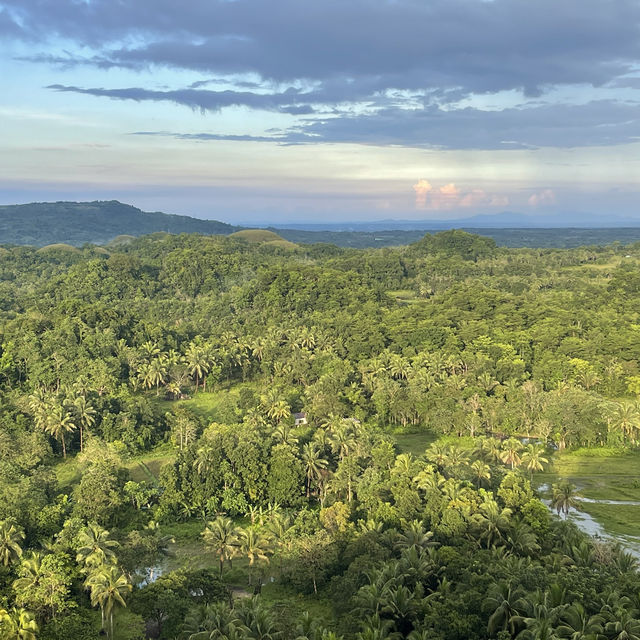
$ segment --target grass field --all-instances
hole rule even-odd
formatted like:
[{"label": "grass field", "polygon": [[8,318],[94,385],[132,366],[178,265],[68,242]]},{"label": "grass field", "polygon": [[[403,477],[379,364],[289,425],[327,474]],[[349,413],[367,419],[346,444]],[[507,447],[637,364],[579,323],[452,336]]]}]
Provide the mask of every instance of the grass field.
[{"label": "grass field", "polygon": [[[567,479],[577,486],[581,496],[593,500],[640,501],[640,452],[609,448],[597,448],[593,449],[582,449],[554,454],[547,470],[534,476],[535,485],[550,485],[561,479]],[[582,502],[581,509],[597,520],[607,532],[613,535],[640,536],[640,505],[628,505],[593,503]]]},{"label": "grass field", "polygon": [[401,453],[410,453],[415,456],[423,455],[428,447],[435,442],[439,444],[449,444],[456,445],[464,449],[472,449],[476,443],[472,437],[440,436],[428,431],[423,432],[411,433],[400,433],[392,434]]}]

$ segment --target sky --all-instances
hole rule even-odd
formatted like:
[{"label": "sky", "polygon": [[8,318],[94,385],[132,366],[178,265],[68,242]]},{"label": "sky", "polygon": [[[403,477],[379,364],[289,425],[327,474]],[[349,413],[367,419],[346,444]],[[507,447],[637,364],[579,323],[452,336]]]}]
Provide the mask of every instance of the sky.
[{"label": "sky", "polygon": [[581,215],[600,221],[616,215],[640,221],[640,0],[182,0],[0,0],[0,204],[65,200],[120,200],[143,208],[244,224],[381,220],[463,219],[469,216],[517,212],[533,220]]}]

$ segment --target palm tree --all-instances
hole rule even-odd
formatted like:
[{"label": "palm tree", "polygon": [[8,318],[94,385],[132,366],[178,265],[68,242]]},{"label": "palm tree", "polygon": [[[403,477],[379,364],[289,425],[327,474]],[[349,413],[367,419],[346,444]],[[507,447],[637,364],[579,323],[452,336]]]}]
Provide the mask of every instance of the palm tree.
[{"label": "palm tree", "polygon": [[80,532],[78,539],[80,545],[77,551],[76,561],[85,565],[85,567],[94,567],[113,564],[117,564],[116,554],[113,550],[119,546],[119,543],[109,538],[109,532],[98,525],[94,523],[90,523],[85,529]]},{"label": "palm tree", "polygon": [[492,637],[499,631],[508,631],[514,637],[516,630],[524,604],[523,596],[524,594],[523,590],[519,587],[514,588],[510,583],[502,582],[495,583],[489,588],[488,595],[484,604],[485,608],[492,612],[488,621],[488,632]]},{"label": "palm tree", "polygon": [[589,616],[583,605],[579,602],[575,602],[564,610],[561,615],[562,624],[557,629],[558,635],[569,640],[596,640],[603,633],[603,618],[599,615],[595,615]]},{"label": "palm tree", "polygon": [[529,444],[526,447],[521,459],[531,478],[535,471],[541,471],[544,469],[543,465],[548,463],[548,459],[543,456],[544,449],[541,445]]},{"label": "palm tree", "polygon": [[623,403],[615,406],[611,426],[616,429],[618,429],[622,432],[623,438],[626,436],[633,441],[635,440],[635,434],[638,428],[640,417],[637,407],[633,404],[629,403]]},{"label": "palm tree", "polygon": [[73,432],[76,428],[71,415],[67,413],[62,405],[58,404],[51,407],[47,416],[44,428],[46,432],[57,440],[61,440],[63,451],[63,457],[66,458],[66,452],[65,433]]},{"label": "palm tree", "polygon": [[499,458],[506,464],[510,464],[512,470],[523,461],[522,460],[519,454],[522,449],[521,443],[515,438],[508,438],[503,444],[502,451]]},{"label": "palm tree", "polygon": [[90,589],[91,601],[92,606],[100,605],[102,616],[102,628],[104,629],[106,620],[109,620],[109,636],[112,640],[114,636],[114,612],[117,607],[126,607],[124,596],[132,590],[132,586],[123,572],[115,564],[96,568],[86,579],[85,586]]},{"label": "palm tree", "polygon": [[563,513],[566,519],[571,508],[576,508],[579,503],[577,499],[576,486],[566,480],[562,480],[561,482],[552,485],[552,497],[551,506],[556,509],[558,514]]},{"label": "palm tree", "polygon": [[41,552],[31,552],[29,556],[22,559],[21,566],[21,571],[22,577],[17,579],[13,582],[13,586],[16,591],[27,591],[38,586],[42,576],[42,566],[41,566],[43,555]]},{"label": "palm tree", "polygon": [[10,520],[0,521],[0,563],[4,566],[8,566],[10,563],[15,562],[21,557],[23,552],[21,545],[25,538],[23,530]]},{"label": "palm tree", "polygon": [[282,632],[278,630],[276,623],[276,617],[272,610],[262,605],[261,600],[255,597],[250,599],[245,599],[241,606],[237,607],[235,612],[242,629],[244,637],[253,640],[277,640],[281,637]]},{"label": "palm tree", "polygon": [[279,443],[287,445],[294,447],[298,444],[298,437],[294,434],[292,426],[286,423],[278,424],[273,433],[274,437]]},{"label": "palm tree", "polygon": [[286,419],[290,417],[291,413],[290,407],[286,401],[282,399],[279,399],[267,408],[267,414],[269,418],[275,420],[279,423]]},{"label": "palm tree", "polygon": [[533,610],[529,617],[523,617],[522,620],[526,628],[516,637],[526,640],[559,640],[559,636],[555,627],[557,616],[557,612],[555,608],[549,608],[545,603],[534,603]]},{"label": "palm tree", "polygon": [[253,527],[248,528],[239,532],[240,545],[241,553],[247,557],[249,561],[249,585],[251,585],[252,579],[252,568],[257,561],[261,560],[267,563],[269,560],[268,555],[270,552],[270,541],[266,536]]},{"label": "palm tree", "polygon": [[606,636],[612,640],[640,640],[640,620],[635,619],[633,615],[629,612],[621,609],[617,613],[612,620],[608,621],[605,625],[604,631]]},{"label": "palm tree", "polygon": [[[211,365],[211,360],[203,347],[193,342],[187,347],[185,354],[185,359],[189,373],[195,380],[195,392],[197,393],[199,381],[205,377],[209,370]],[[205,386],[205,383],[203,379],[203,390]]]},{"label": "palm tree", "polygon": [[74,405],[79,426],[80,440],[80,451],[83,452],[83,433],[84,429],[87,429],[95,423],[95,418],[96,412],[93,406],[88,403],[85,396],[81,395],[74,400]]},{"label": "palm tree", "polygon": [[357,441],[353,432],[351,422],[341,418],[337,425],[332,430],[329,441],[333,452],[336,453],[341,461],[357,446]]},{"label": "palm tree", "polygon": [[148,372],[150,383],[156,385],[156,395],[159,396],[159,386],[165,383],[167,374],[167,369],[164,356],[160,355],[150,362]]},{"label": "palm tree", "polygon": [[392,631],[394,627],[394,621],[387,619],[381,619],[378,613],[365,620],[362,624],[362,631],[356,635],[356,640],[396,640],[403,635],[396,631]]},{"label": "palm tree", "polygon": [[474,514],[474,520],[480,528],[480,539],[486,539],[487,547],[490,547],[498,541],[503,539],[503,531],[509,527],[512,511],[508,508],[500,508],[496,501],[491,498],[487,498],[484,503],[480,505],[480,513]]},{"label": "palm tree", "polygon": [[223,516],[219,516],[215,520],[208,522],[206,527],[202,534],[206,546],[211,548],[218,557],[220,570],[220,575],[222,578],[224,563],[227,561],[231,562],[234,556],[237,555],[239,546],[239,529],[235,527],[231,519]]},{"label": "palm tree", "polygon": [[326,469],[328,465],[328,461],[322,457],[322,454],[319,448],[315,442],[309,442],[304,445],[302,451],[302,459],[306,472],[306,495],[308,500],[310,496],[311,486],[312,480],[316,480],[319,476],[322,470]]},{"label": "palm tree", "polygon": [[433,532],[426,530],[422,522],[414,520],[406,527],[402,533],[398,534],[394,547],[400,550],[415,548],[420,549],[424,549],[435,546],[437,543],[430,541],[433,536]]},{"label": "palm tree", "polygon": [[476,482],[478,487],[482,487],[485,482],[489,482],[491,475],[490,466],[480,460],[476,460],[470,465],[472,473],[472,475]]},{"label": "palm tree", "polygon": [[39,630],[38,626],[31,613],[28,612],[23,609],[14,608],[9,611],[5,609],[0,608],[0,633],[3,640],[36,640],[36,634]]}]

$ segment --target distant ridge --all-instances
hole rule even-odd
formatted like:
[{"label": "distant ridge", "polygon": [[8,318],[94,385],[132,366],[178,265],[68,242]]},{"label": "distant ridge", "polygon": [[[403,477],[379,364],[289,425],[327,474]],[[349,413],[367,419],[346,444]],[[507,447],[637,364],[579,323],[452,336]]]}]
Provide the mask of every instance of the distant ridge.
[{"label": "distant ridge", "polygon": [[87,243],[106,244],[120,236],[137,236],[162,231],[175,234],[182,233],[221,234],[228,235],[242,228],[222,222],[156,212],[145,212],[133,206],[116,201],[95,201],[91,202],[71,202],[37,203],[0,206],[0,244],[28,244],[40,247],[47,245],[62,243],[78,246]]},{"label": "distant ridge", "polygon": [[480,216],[448,221],[420,221],[394,220],[348,223],[272,225],[266,230],[236,226],[221,222],[158,212],[145,212],[133,206],[116,201],[95,201],[91,202],[63,202],[0,206],[0,244],[45,247],[53,245],[70,245],[78,247],[86,243],[105,245],[110,249],[126,244],[138,236],[158,232],[179,233],[197,233],[205,235],[230,235],[240,231],[239,237],[249,241],[259,239],[264,245],[294,250],[297,244],[328,243],[342,247],[361,248],[405,245],[419,241],[426,232],[434,233],[454,228],[493,238],[499,246],[513,247],[558,248],[608,244],[615,242],[626,244],[640,241],[640,224],[634,219],[614,218],[598,219],[578,214],[567,218],[574,223],[559,227],[557,218],[552,225],[548,217],[506,213],[490,216]]}]

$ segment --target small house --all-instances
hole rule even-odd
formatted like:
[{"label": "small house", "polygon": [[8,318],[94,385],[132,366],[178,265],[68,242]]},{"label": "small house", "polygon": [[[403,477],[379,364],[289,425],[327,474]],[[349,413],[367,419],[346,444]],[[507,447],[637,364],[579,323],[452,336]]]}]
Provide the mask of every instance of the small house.
[{"label": "small house", "polygon": [[303,412],[298,412],[293,414],[295,425],[296,426],[307,424],[307,414]]}]

